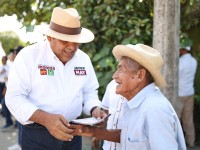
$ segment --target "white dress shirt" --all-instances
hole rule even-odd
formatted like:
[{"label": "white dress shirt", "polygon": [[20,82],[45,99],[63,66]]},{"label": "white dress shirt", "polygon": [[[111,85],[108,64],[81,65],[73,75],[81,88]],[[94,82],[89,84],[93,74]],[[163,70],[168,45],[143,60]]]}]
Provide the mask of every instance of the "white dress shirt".
[{"label": "white dress shirt", "polygon": [[194,95],[194,80],[197,67],[197,63],[196,59],[193,59],[195,58],[191,56],[191,54],[187,53],[189,54],[186,54],[182,55],[179,59],[179,96],[189,96]]},{"label": "white dress shirt", "polygon": [[125,100],[122,96],[115,94],[115,90],[116,84],[113,80],[107,87],[105,94],[102,101],[102,107],[105,109],[109,109],[110,116],[107,123],[107,129],[122,129],[121,135],[121,139],[120,143],[116,143],[107,141],[104,141],[103,149],[106,150],[167,150],[186,150],[186,147],[182,129],[178,118],[172,106],[169,101],[165,98],[158,88],[156,87],[154,83],[150,84],[137,94],[133,99],[129,101]]},{"label": "white dress shirt", "polygon": [[[122,120],[123,114],[123,108],[127,100],[121,96],[115,94],[115,91],[117,83],[113,80],[107,85],[107,87],[105,93],[102,100],[102,108],[108,110],[109,114],[111,114],[109,118],[108,117],[107,125],[107,129],[122,129],[122,124],[123,124]],[[121,147],[120,143],[117,143],[104,140],[103,149],[106,150],[120,150],[121,148]]]},{"label": "white dress shirt", "polygon": [[169,102],[155,85],[156,84],[152,83],[140,91],[134,98],[127,102],[124,108],[122,133],[121,134],[121,149],[124,150],[186,150],[185,140],[184,137],[181,125],[180,124],[179,119],[176,114],[172,106]]},{"label": "white dress shirt", "polygon": [[106,110],[109,110],[110,106],[112,106],[112,104],[116,105],[117,101],[114,101],[114,103],[111,99],[113,95],[117,95],[115,93],[117,82],[116,84],[115,80],[113,80],[107,85],[106,90],[103,97],[102,102],[102,108]]},{"label": "white dress shirt", "polygon": [[89,115],[92,107],[97,106],[101,106],[101,102],[99,101],[97,93],[97,89],[99,85],[92,65],[89,56],[79,49],[77,51],[72,59],[64,65],[56,56],[51,49],[48,41],[44,41],[39,43],[29,46],[23,49],[17,56],[12,66],[12,69],[9,75],[8,86],[6,97],[6,104],[11,112],[16,118],[20,123],[24,124],[33,123],[28,120],[36,110],[40,109],[50,113],[57,114],[61,114],[69,121],[75,119],[81,115],[82,111]]}]

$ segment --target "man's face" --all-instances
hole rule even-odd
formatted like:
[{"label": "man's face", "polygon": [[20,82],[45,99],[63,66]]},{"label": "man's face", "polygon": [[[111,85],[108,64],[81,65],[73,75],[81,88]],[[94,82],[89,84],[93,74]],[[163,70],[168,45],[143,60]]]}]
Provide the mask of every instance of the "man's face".
[{"label": "man's face", "polygon": [[119,62],[117,71],[113,74],[113,79],[119,84],[116,87],[116,94],[119,94],[123,96],[128,99],[128,98],[132,98],[134,91],[137,87],[137,83],[138,84],[135,80],[137,77],[136,78],[137,72],[133,70],[128,67],[127,62],[127,61],[123,59]]},{"label": "man's face", "polygon": [[64,64],[68,62],[70,60],[71,60],[78,48],[79,44],[80,43],[76,43],[72,42],[64,41],[50,37],[48,37],[48,39],[50,43],[51,48],[60,61]]},{"label": "man's face", "polygon": [[185,49],[183,48],[182,47],[179,51],[179,55],[180,57],[185,54],[189,52]]},{"label": "man's face", "polygon": [[182,56],[184,51],[185,50],[181,49],[179,51],[179,56]]},{"label": "man's face", "polygon": [[7,62],[7,57],[2,57],[2,63],[4,66]]}]

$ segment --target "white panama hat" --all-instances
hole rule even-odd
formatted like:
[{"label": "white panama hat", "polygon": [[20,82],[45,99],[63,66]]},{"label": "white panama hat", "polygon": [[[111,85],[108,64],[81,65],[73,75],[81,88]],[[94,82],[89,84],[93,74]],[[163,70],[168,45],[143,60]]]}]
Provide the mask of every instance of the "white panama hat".
[{"label": "white panama hat", "polygon": [[127,45],[118,45],[113,48],[113,54],[117,60],[121,60],[122,57],[125,56],[130,58],[134,60],[140,64],[149,71],[153,78],[155,83],[158,87],[164,88],[166,86],[166,82],[160,71],[161,68],[163,64],[163,60],[161,54],[156,50],[151,47],[148,46],[143,44],[137,44],[135,45],[129,44]]},{"label": "white panama hat", "polygon": [[94,34],[89,30],[85,28],[81,27],[80,18],[81,18],[75,8],[71,8],[63,9],[59,7],[55,7],[53,10],[50,23],[48,28],[45,31],[44,28],[41,32],[46,35],[49,36],[65,41],[73,42],[78,43],[86,43],[91,42],[94,38]]}]

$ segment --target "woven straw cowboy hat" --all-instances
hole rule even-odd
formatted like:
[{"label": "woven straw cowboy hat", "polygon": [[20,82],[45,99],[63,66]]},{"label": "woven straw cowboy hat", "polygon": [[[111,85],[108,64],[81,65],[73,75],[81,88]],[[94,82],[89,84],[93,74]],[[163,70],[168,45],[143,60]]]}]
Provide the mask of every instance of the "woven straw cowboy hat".
[{"label": "woven straw cowboy hat", "polygon": [[160,71],[161,68],[163,64],[163,60],[161,54],[156,50],[146,45],[142,44],[138,44],[134,45],[129,44],[127,45],[118,45],[113,48],[113,54],[117,60],[121,60],[122,57],[125,56],[130,58],[134,60],[140,64],[149,71],[153,78],[155,83],[158,87],[164,88],[166,86],[166,82]]},{"label": "woven straw cowboy hat", "polygon": [[80,21],[80,17],[76,9],[72,8],[64,9],[57,7],[56,6],[53,10],[50,23],[48,28],[46,30],[42,30],[41,32],[48,36],[55,37],[53,38],[59,39],[65,41],[73,42],[78,43],[86,43],[91,41],[94,39],[94,35],[91,31],[87,29],[82,27]]}]

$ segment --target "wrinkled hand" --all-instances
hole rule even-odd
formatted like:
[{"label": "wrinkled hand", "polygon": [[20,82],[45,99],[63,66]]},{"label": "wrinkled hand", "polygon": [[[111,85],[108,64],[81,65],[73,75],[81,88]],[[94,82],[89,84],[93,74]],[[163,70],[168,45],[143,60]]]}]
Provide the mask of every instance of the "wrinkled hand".
[{"label": "wrinkled hand", "polygon": [[69,128],[73,129],[75,131],[71,134],[76,135],[83,136],[94,137],[96,138],[96,142],[93,144],[98,144],[98,142],[97,141],[101,139],[101,140],[105,140],[115,142],[120,143],[120,139],[121,131],[120,129],[103,129],[101,128],[88,125],[74,124],[72,124]]},{"label": "wrinkled hand", "polygon": [[108,115],[103,111],[100,109],[102,108],[96,107],[92,112],[92,116],[98,119],[102,119],[106,117]]}]

